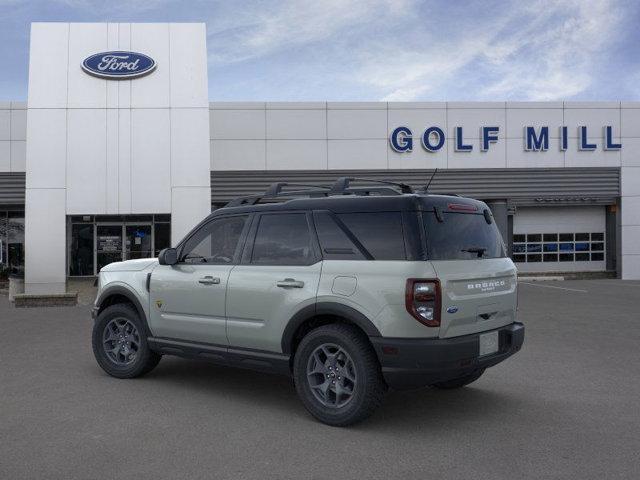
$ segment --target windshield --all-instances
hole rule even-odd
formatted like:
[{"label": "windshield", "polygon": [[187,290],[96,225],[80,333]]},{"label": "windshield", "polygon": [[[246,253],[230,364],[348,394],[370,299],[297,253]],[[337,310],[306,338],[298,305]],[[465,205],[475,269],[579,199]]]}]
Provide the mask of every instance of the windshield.
[{"label": "windshield", "polygon": [[430,260],[455,260],[496,258],[505,257],[505,252],[503,242],[495,223],[488,224],[483,214],[448,212],[442,212],[442,222],[438,221],[434,212],[424,212],[423,216],[426,232],[428,256]]}]

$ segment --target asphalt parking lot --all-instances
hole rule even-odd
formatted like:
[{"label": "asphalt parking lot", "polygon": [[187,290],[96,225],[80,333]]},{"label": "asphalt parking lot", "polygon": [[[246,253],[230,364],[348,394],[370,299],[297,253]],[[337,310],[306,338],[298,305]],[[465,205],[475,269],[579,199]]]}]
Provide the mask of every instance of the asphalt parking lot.
[{"label": "asphalt parking lot", "polygon": [[0,479],[47,478],[66,479],[117,478],[260,478],[359,478],[554,479],[565,478],[586,479],[639,478],[640,469],[640,281],[594,280],[522,283],[518,309],[527,329],[524,349],[512,359],[487,371],[477,383],[458,391],[423,390],[389,394],[383,407],[367,422],[344,430],[318,424],[304,411],[289,379],[174,358],[164,358],[156,370],[144,378],[123,381],[106,376],[95,363],[90,346],[91,321],[88,307],[41,309],[13,309],[3,295],[0,302]]}]

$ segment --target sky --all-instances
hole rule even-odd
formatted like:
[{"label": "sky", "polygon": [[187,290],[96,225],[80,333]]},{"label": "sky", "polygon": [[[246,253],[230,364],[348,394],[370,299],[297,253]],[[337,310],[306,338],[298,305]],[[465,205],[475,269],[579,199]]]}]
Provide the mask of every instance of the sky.
[{"label": "sky", "polygon": [[205,22],[207,26],[209,96],[211,101],[467,101],[640,100],[640,0],[587,0],[462,1],[450,0],[315,0],[184,1],[166,0],[47,0],[0,0],[0,100],[23,100],[27,98],[29,27],[31,21],[124,22]]}]

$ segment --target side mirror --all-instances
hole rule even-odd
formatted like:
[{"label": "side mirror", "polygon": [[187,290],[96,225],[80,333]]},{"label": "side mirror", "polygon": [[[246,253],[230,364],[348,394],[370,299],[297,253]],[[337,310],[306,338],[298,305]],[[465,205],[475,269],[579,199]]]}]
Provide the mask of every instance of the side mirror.
[{"label": "side mirror", "polygon": [[178,261],[178,256],[176,248],[166,248],[161,250],[159,254],[158,259],[160,265],[175,265]]}]

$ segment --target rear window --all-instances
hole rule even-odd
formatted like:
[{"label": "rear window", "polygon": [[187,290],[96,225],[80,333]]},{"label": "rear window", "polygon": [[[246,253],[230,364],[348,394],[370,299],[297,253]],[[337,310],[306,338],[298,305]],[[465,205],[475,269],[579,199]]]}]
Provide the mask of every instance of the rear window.
[{"label": "rear window", "polygon": [[433,212],[422,213],[426,230],[428,259],[433,260],[459,260],[485,258],[499,258],[505,256],[503,241],[495,223],[487,224],[484,215],[480,214],[449,212],[442,212],[443,222],[439,222]]},{"label": "rear window", "polygon": [[406,256],[402,223],[402,217],[400,212],[376,212],[374,213],[356,213],[338,214],[337,216],[367,250],[375,260],[406,260]]}]

